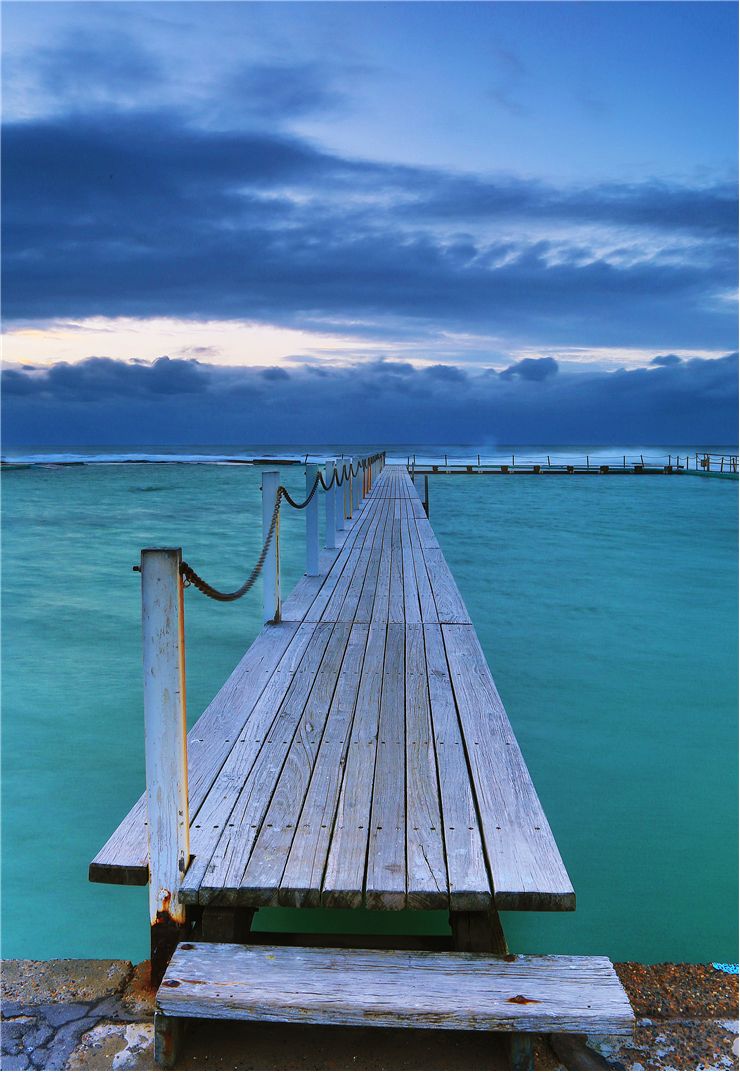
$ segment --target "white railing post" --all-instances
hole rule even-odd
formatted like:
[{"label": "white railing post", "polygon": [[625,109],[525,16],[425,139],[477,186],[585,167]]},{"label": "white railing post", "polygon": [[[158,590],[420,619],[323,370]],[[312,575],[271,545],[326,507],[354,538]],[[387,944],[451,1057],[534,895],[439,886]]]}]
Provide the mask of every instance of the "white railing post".
[{"label": "white railing post", "polygon": [[353,481],[353,512],[358,509],[362,498],[362,482],[363,472],[360,466],[361,460],[361,456],[355,456],[353,460],[358,471],[356,476]]},{"label": "white railing post", "polygon": [[[325,494],[325,547],[333,550],[336,546],[336,487],[331,487]],[[329,484],[333,476],[335,469],[335,458],[326,459],[324,470],[325,482]]]},{"label": "white railing post", "polygon": [[[279,525],[279,518],[263,567],[263,617],[265,622],[280,620],[281,606],[280,583]],[[280,471],[264,471],[262,478],[262,530],[263,542],[267,537],[271,523],[280,480]]]},{"label": "white railing post", "polygon": [[[306,573],[311,577],[319,574],[319,537],[318,490],[306,508]],[[310,494],[318,475],[318,465],[306,465],[306,497]]]},{"label": "white railing post", "polygon": [[353,469],[355,466],[355,456],[349,456],[348,463],[349,477],[349,481],[347,503],[347,515],[351,520],[354,514],[356,491],[356,478],[353,473]]},{"label": "white railing post", "polygon": [[344,458],[340,458],[337,462],[339,470],[338,477],[344,475],[343,483],[337,487],[337,501],[335,521],[337,532],[343,531],[346,527],[345,519],[346,511],[346,499],[348,484],[346,473],[346,462]]},{"label": "white railing post", "polygon": [[190,858],[187,762],[183,587],[180,569],[182,555],[179,548],[142,549],[141,559],[145,750],[148,819],[149,897],[152,943],[152,977],[159,981],[186,922],[185,907],[180,901],[179,892]]}]

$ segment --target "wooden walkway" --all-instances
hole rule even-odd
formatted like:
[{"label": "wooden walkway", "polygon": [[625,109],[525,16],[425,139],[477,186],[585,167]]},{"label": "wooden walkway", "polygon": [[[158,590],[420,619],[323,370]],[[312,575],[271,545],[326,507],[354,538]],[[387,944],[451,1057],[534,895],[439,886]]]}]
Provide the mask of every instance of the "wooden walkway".
[{"label": "wooden walkway", "polygon": [[[304,578],[284,604],[282,622],[266,625],[225,685],[188,734],[191,859],[179,895],[185,904],[225,906],[303,906],[440,909],[463,912],[522,909],[573,910],[574,893],[465,606],[406,468],[387,465],[349,526],[339,552],[324,552],[320,576]],[[91,880],[142,885],[147,882],[146,797],[142,797],[90,865]]]}]

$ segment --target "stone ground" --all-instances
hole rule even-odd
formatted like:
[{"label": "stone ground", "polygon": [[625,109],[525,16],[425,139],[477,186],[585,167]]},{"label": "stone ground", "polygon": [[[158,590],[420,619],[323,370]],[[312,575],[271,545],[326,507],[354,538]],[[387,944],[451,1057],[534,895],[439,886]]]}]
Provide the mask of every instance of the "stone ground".
[{"label": "stone ground", "polygon": [[[148,963],[133,967],[128,961],[61,961],[6,961],[2,969],[1,1069],[6,1070],[126,1070],[153,1069],[153,994],[148,985]],[[679,1070],[732,1069],[738,1067],[738,1011],[737,978],[704,965],[654,965],[623,964],[616,966],[639,1021],[632,1040],[578,1036],[560,1036],[537,1040],[536,1068],[542,1070],[618,1069],[675,1069]],[[294,1025],[207,1023],[192,1024],[183,1047],[182,1069],[345,1069],[454,1069],[503,1070],[508,1066],[498,1037],[480,1033],[306,1027]]]}]

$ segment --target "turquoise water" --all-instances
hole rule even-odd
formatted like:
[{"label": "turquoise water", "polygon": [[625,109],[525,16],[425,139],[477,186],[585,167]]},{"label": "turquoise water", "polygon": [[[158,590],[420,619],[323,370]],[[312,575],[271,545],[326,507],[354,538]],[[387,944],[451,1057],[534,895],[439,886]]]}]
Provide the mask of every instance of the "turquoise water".
[{"label": "turquoise water", "polygon": [[[737,483],[702,478],[474,478],[438,476],[430,480],[431,518],[472,616],[578,894],[576,914],[509,914],[504,920],[511,946],[520,951],[603,953],[620,960],[737,960]],[[145,957],[148,944],[146,890],[88,884],[87,865],[144,786],[138,576],[130,571],[142,545],[181,544],[190,564],[224,587],[238,584],[260,549],[259,468],[152,464],[25,469],[4,473],[3,636],[3,956],[82,956]],[[230,606],[212,603],[190,589],[186,601],[189,712],[196,718],[260,628],[258,593]],[[282,526],[283,570],[286,591],[303,572],[303,519],[287,511]],[[388,916],[360,918],[367,929],[445,928],[442,915]],[[307,929],[304,916],[275,911],[259,915],[263,926]],[[352,930],[356,915],[310,913],[312,926]],[[282,472],[289,488],[302,489],[303,470],[289,467]]]}]

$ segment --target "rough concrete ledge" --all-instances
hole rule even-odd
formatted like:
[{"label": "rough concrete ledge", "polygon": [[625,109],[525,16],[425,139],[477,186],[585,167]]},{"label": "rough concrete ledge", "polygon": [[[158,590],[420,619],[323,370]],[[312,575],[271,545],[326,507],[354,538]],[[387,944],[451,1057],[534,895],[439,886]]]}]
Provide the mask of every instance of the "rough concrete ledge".
[{"label": "rough concrete ledge", "polygon": [[[112,960],[15,961],[3,963],[0,1033],[3,1070],[104,1070],[153,1069],[153,994],[148,982],[148,965]],[[564,1035],[537,1041],[535,1068],[543,1071],[584,1069],[679,1070],[732,1069],[738,1066],[738,1015],[737,976],[724,974],[707,965],[655,965],[624,964],[615,965],[639,1019],[633,1040]],[[495,1037],[477,1033],[305,1027],[295,1025],[207,1023],[194,1023],[184,1046],[182,1069],[502,1069],[502,1051]]]}]

